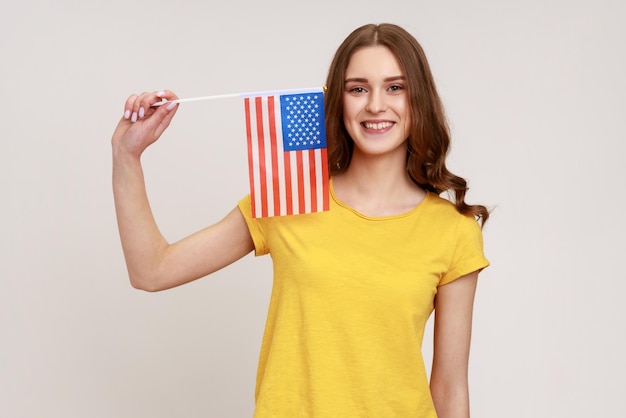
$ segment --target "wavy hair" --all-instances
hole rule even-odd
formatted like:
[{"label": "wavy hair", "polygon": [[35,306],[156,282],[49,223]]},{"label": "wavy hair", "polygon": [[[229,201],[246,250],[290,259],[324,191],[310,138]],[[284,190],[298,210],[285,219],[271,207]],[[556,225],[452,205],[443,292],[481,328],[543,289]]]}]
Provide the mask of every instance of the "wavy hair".
[{"label": "wavy hair", "polygon": [[450,172],[445,164],[450,145],[450,134],[442,102],[440,98],[424,51],[415,38],[404,29],[394,24],[385,23],[380,25],[368,24],[356,29],[345,39],[336,52],[330,67],[326,83],[325,112],[330,175],[340,174],[346,170],[350,163],[354,144],[345,127],[343,120],[343,98],[345,75],[351,56],[360,48],[379,45],[387,47],[395,56],[406,77],[410,111],[412,124],[407,142],[407,170],[412,181],[424,189],[439,194],[446,192],[453,194],[453,202],[459,212],[465,215],[473,215],[484,225],[490,214],[484,205],[470,205],[465,202],[465,196],[468,189],[466,180]]}]

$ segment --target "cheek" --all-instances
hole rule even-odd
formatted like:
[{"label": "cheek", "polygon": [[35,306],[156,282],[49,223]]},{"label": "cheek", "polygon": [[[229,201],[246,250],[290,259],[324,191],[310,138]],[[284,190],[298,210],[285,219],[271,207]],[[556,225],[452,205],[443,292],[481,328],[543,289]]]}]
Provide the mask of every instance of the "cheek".
[{"label": "cheek", "polygon": [[343,112],[343,115],[344,123],[349,123],[349,122],[353,117],[353,113],[352,108],[347,101],[344,100],[344,103],[342,108]]},{"label": "cheek", "polygon": [[354,128],[355,124],[357,124],[356,119],[357,112],[355,112],[354,107],[344,105],[343,110],[343,121],[344,125],[348,131],[351,135]]},{"label": "cheek", "polygon": [[353,138],[355,133],[355,128],[354,124],[356,123],[353,118],[351,118],[347,115],[344,112],[344,117],[343,122],[346,129],[350,137]]},{"label": "cheek", "polygon": [[404,125],[404,134],[405,140],[408,139],[411,133],[411,126],[410,119],[406,119]]},{"label": "cheek", "polygon": [[403,111],[404,113],[404,127],[405,135],[407,136],[410,134],[412,123],[413,118],[412,117],[410,109],[408,105],[409,104],[405,104]]}]

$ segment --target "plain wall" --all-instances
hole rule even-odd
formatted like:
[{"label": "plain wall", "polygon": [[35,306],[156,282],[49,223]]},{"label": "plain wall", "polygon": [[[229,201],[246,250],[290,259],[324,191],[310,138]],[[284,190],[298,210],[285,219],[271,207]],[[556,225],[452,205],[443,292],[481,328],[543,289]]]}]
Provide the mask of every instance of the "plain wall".
[{"label": "plain wall", "polygon": [[[271,286],[271,259],[249,256],[210,277],[156,295],[135,290],[129,285],[117,232],[111,188],[110,138],[129,93],[168,88],[185,97],[274,89],[322,86],[335,48],[354,28],[366,23],[394,22],[403,26],[416,36],[426,50],[448,113],[453,137],[450,168],[470,181],[469,200],[496,208],[484,231],[485,252],[493,265],[481,274],[475,308],[470,377],[473,417],[617,417],[626,409],[624,318],[624,179],[626,68],[626,4],[622,1],[406,1],[230,2],[141,0],[96,2],[62,0],[5,3],[0,18],[0,116],[2,123],[0,173],[0,417],[36,417],[248,417],[252,414],[256,366]],[[221,219],[248,190],[242,103],[237,99],[182,104],[170,130],[144,156],[147,185],[155,215],[164,234],[171,242]],[[423,351],[429,359],[432,339],[426,338]]]}]

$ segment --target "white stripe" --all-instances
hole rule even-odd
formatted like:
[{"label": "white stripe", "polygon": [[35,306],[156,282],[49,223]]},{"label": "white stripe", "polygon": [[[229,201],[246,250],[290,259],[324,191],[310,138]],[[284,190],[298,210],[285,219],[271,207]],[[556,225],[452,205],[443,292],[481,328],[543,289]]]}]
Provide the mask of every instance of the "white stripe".
[{"label": "white stripe", "polygon": [[266,169],[264,179],[266,185],[267,195],[267,200],[265,203],[267,206],[267,210],[268,216],[273,216],[274,212],[273,195],[273,179],[272,170],[271,147],[271,141],[269,125],[268,101],[266,96],[261,99],[263,119],[262,117],[265,155],[265,167]]},{"label": "white stripe", "polygon": [[294,214],[300,213],[300,210],[298,200],[298,170],[296,157],[295,153],[292,152],[290,156],[291,176],[292,205]]},{"label": "white stripe", "polygon": [[286,215],[286,187],[284,161],[284,152],[283,139],[280,98],[277,96],[275,99],[274,104],[276,131],[277,164],[278,170],[276,174],[279,182],[280,204],[280,208],[277,208],[275,215],[279,216],[282,215]]},{"label": "white stripe", "polygon": [[323,211],[324,204],[323,183],[323,176],[322,163],[323,165],[322,157],[322,153],[321,149],[315,149],[316,170],[315,177],[316,184],[317,204],[317,208],[313,210],[319,212]]},{"label": "white stripe", "polygon": [[310,171],[309,156],[310,150],[304,151],[302,156],[303,166],[303,180],[304,188],[300,192],[304,197],[305,206],[304,210],[299,213],[307,213],[311,212],[311,201],[310,197],[311,193],[310,180]]},{"label": "white stripe", "polygon": [[252,187],[254,191],[255,200],[254,201],[256,211],[251,215],[256,218],[261,216],[261,204],[260,181],[261,172],[260,171],[259,158],[258,135],[256,123],[256,108],[254,99],[250,99],[249,104],[250,123],[251,133],[251,153],[253,161],[252,165],[253,175],[253,183]]}]

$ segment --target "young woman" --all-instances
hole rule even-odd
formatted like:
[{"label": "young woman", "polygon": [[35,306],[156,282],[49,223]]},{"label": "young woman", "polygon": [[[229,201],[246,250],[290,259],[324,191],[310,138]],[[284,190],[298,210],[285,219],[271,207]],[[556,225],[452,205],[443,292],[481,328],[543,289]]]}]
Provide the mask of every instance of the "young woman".
[{"label": "young woman", "polygon": [[[251,218],[250,197],[245,197],[222,221],[171,245],[159,231],[148,203],[140,161],[141,153],[161,136],[178,110],[174,102],[154,109],[149,106],[162,99],[175,100],[177,95],[169,91],[134,94],[126,102],[124,114],[112,138],[113,156],[113,185],[120,235],[132,286],[153,292],[177,286],[217,271],[254,250],[256,255],[271,254],[274,268],[274,283],[258,369],[255,417],[377,417],[469,418],[468,367],[473,301],[479,272],[489,264],[483,254],[480,224],[488,219],[486,207],[465,203],[466,181],[448,171],[445,160],[449,145],[449,135],[441,103],[422,48],[408,32],[392,24],[361,26],[348,36],[338,50],[330,67],[325,98],[327,140],[329,149],[331,204],[328,212],[283,217]],[[429,384],[421,353],[425,323],[435,310],[433,365]],[[454,196],[453,202],[438,196],[446,190]]]}]

